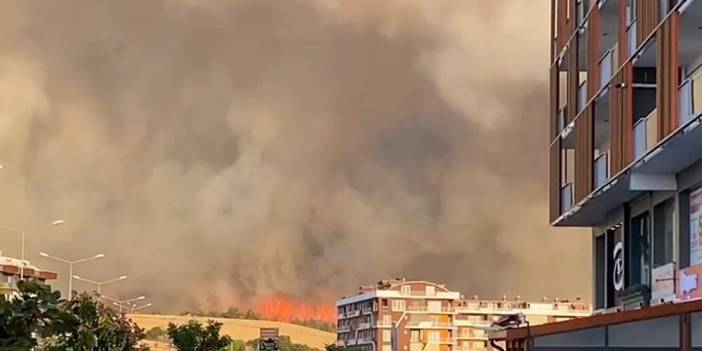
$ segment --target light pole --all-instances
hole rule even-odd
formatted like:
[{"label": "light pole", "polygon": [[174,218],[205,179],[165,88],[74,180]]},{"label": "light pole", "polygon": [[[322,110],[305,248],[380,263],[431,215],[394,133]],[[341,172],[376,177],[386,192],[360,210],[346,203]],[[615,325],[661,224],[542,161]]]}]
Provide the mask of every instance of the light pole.
[{"label": "light pole", "polygon": [[102,281],[95,281],[82,277],[73,274],[72,278],[78,280],[93,284],[97,287],[97,293],[100,294],[102,285],[104,285],[115,282],[127,279],[127,276],[124,275],[113,279]]},{"label": "light pole", "polygon": [[96,259],[103,258],[104,254],[100,253],[93,256],[88,257],[71,261],[72,260],[67,260],[62,258],[50,255],[44,252],[40,252],[41,256],[61,262],[69,265],[69,291],[68,295],[71,300],[73,296],[72,284],[73,278],[73,265],[89,261]]},{"label": "light pole", "polygon": [[135,298],[124,300],[120,300],[109,297],[105,295],[101,295],[101,297],[106,299],[112,302],[114,305],[119,307],[119,312],[121,313],[123,308],[125,305],[130,306],[130,304],[134,302],[139,301],[146,299],[147,298],[143,295]]},{"label": "light pole", "polygon": [[34,227],[27,230],[17,228],[5,225],[0,225],[0,228],[17,233],[21,234],[21,255],[20,259],[22,262],[20,269],[20,279],[23,280],[24,278],[25,254],[25,234],[28,232],[32,232],[49,226],[54,225],[54,226],[63,224],[65,222],[61,219],[57,219],[50,223]]}]

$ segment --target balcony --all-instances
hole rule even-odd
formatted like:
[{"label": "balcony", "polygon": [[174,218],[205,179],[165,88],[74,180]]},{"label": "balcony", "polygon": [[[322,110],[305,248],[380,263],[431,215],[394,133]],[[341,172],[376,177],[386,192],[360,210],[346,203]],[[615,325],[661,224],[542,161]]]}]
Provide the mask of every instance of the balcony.
[{"label": "balcony", "polygon": [[358,326],[358,330],[362,330],[369,329],[371,327],[371,323],[370,322],[366,322],[364,323],[360,323]]},{"label": "balcony", "polygon": [[593,169],[593,175],[594,187],[595,189],[599,188],[605,184],[609,176],[608,163],[608,153],[606,152],[601,154],[594,160]]},{"label": "balcony", "polygon": [[346,313],[346,317],[349,318],[357,317],[360,316],[360,310],[352,310],[354,311],[349,311]]},{"label": "balcony", "polygon": [[337,333],[342,333],[349,332],[350,330],[350,326],[346,325],[345,326],[341,326],[337,327]]},{"label": "balcony", "polygon": [[368,307],[370,308],[362,308],[361,311],[362,314],[365,315],[371,314],[373,312],[372,308]]},{"label": "balcony", "polygon": [[370,337],[360,337],[358,340],[357,344],[369,344],[374,343],[374,338]]}]

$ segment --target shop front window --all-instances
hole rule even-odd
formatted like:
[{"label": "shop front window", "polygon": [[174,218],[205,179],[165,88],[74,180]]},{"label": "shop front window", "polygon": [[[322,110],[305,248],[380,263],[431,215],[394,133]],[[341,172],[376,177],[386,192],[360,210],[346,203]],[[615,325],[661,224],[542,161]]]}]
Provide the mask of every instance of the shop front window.
[{"label": "shop front window", "polygon": [[632,219],[631,226],[629,251],[629,285],[641,285],[650,286],[651,262],[651,238],[649,214],[646,212]]}]

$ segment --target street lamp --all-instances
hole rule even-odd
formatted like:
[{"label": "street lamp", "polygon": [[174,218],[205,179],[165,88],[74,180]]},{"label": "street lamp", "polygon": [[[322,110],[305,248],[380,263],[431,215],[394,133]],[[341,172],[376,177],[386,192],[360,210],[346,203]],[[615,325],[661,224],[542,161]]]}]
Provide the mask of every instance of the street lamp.
[{"label": "street lamp", "polygon": [[132,314],[137,311],[148,308],[152,306],[152,303],[148,303],[140,306],[137,306],[133,305],[130,311]]},{"label": "street lamp", "polygon": [[25,254],[25,233],[30,232],[36,231],[43,228],[54,225],[55,226],[63,224],[65,222],[61,219],[57,219],[49,223],[31,228],[27,230],[20,229],[5,225],[0,225],[0,228],[15,232],[21,234],[21,257],[22,265],[20,268],[20,279],[24,279]]},{"label": "street lamp", "polygon": [[[112,302],[113,304],[114,305],[119,307],[119,312],[121,313],[123,308],[125,305],[130,306],[130,304],[134,302],[139,301],[146,299],[147,298],[143,295],[135,298],[124,300],[120,300],[106,296],[107,295],[101,295],[101,297],[106,299]],[[147,307],[142,307],[145,308]]]},{"label": "street lamp", "polygon": [[104,285],[115,282],[127,279],[127,276],[124,275],[113,279],[102,281],[95,281],[82,277],[73,274],[72,278],[78,280],[93,284],[97,287],[97,293],[100,294],[102,285]]},{"label": "street lamp", "polygon": [[58,257],[50,255],[44,252],[40,252],[41,256],[61,262],[69,265],[69,291],[68,295],[70,300],[73,296],[72,284],[73,280],[73,265],[89,261],[96,259],[103,258],[105,255],[101,253],[88,257],[71,261]]}]

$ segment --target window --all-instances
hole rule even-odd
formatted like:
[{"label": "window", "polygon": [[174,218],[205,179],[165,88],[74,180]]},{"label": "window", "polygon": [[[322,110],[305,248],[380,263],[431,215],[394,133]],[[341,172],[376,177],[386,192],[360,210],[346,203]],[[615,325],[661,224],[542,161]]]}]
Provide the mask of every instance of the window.
[{"label": "window", "polygon": [[392,339],[391,330],[386,329],[382,331],[382,334],[383,342],[390,343]]},{"label": "window", "polygon": [[439,331],[431,331],[428,333],[429,343],[439,343],[441,340],[441,335]]},{"label": "window", "polygon": [[605,234],[596,237],[595,242],[595,284],[594,282],[595,289],[595,309],[602,309],[606,306],[605,302],[606,278],[605,266],[606,258]]},{"label": "window", "polygon": [[386,344],[382,346],[382,351],[392,351],[392,345]]},{"label": "window", "polygon": [[418,342],[420,339],[420,335],[418,330],[412,330],[410,336],[410,341],[413,342]]},{"label": "window", "polygon": [[629,254],[629,285],[650,285],[651,257],[651,239],[649,214],[646,212],[633,219],[631,224]]},{"label": "window", "polygon": [[436,291],[434,286],[426,286],[425,291],[427,296],[432,296],[436,295]]},{"label": "window", "polygon": [[653,266],[654,268],[673,262],[673,250],[674,220],[675,212],[673,199],[669,199],[663,203],[658,205],[654,209],[654,224],[655,226],[653,244]]},{"label": "window", "polygon": [[402,286],[401,287],[401,294],[404,295],[411,295],[412,290],[410,285],[404,285]]},{"label": "window", "polygon": [[381,303],[383,309],[387,309],[388,305],[388,301],[387,299],[383,299],[382,298]]},{"label": "window", "polygon": [[405,301],[403,300],[392,300],[392,311],[396,312],[400,312],[405,311]]},{"label": "window", "polygon": [[388,325],[392,324],[392,316],[390,315],[383,315],[382,319],[383,323],[383,325]]}]

